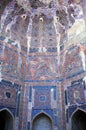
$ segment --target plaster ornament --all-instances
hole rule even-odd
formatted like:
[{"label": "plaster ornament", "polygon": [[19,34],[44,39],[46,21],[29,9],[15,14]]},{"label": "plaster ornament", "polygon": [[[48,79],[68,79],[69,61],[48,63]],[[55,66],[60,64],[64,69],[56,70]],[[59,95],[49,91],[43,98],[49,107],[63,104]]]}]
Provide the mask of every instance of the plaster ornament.
[{"label": "plaster ornament", "polygon": [[40,2],[43,2],[44,4],[48,4],[53,0],[40,0]]}]

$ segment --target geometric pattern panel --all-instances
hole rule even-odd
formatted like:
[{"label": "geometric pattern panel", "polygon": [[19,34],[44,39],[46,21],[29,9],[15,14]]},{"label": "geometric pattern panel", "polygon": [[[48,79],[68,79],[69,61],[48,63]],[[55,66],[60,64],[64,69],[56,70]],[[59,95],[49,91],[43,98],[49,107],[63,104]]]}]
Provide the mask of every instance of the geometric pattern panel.
[{"label": "geometric pattern panel", "polygon": [[68,97],[70,104],[80,104],[85,102],[85,98],[84,87],[84,82],[79,82],[81,83],[77,83],[72,85],[68,88]]},{"label": "geometric pattern panel", "polygon": [[45,89],[47,88],[43,89],[45,88],[41,88],[38,90],[39,89],[35,89],[34,102],[34,108],[37,109],[47,109],[51,108],[51,102],[50,93],[50,89]]}]

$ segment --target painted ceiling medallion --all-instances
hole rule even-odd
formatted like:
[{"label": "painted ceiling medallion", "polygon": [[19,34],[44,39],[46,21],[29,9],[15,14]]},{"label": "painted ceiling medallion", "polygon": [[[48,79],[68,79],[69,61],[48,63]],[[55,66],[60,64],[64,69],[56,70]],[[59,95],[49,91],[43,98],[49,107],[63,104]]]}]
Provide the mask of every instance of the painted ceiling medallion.
[{"label": "painted ceiling medallion", "polygon": [[40,2],[43,2],[44,4],[48,4],[53,0],[40,0]]}]

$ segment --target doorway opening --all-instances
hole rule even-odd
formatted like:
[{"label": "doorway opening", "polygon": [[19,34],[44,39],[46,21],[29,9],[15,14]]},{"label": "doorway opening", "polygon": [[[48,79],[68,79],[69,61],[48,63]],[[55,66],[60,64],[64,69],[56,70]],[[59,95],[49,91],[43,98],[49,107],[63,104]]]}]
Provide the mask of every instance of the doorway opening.
[{"label": "doorway opening", "polygon": [[38,115],[37,115],[33,121],[32,126],[32,130],[52,130],[52,119],[51,121],[50,117],[43,113],[42,113]]},{"label": "doorway opening", "polygon": [[72,130],[86,130],[86,112],[85,112],[81,110],[78,110],[73,114],[72,119]]},{"label": "doorway opening", "polygon": [[13,116],[9,110],[5,109],[4,109],[0,111],[0,130],[13,130]]}]

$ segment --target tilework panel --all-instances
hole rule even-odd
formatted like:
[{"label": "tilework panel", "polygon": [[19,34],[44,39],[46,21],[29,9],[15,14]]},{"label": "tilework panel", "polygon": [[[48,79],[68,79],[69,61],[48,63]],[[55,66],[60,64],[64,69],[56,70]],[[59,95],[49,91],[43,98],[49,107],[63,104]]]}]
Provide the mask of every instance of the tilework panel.
[{"label": "tilework panel", "polygon": [[[22,0],[18,0],[20,5],[14,2],[9,4],[4,12],[4,9],[10,0],[1,0],[0,7],[1,7],[0,12],[0,16],[3,11],[4,20],[2,24],[3,25],[2,34],[4,36],[0,36],[0,67],[1,71],[0,76],[6,78],[7,81],[3,81],[0,85],[0,99],[3,94],[3,99],[4,101],[4,93],[7,89],[14,95],[13,99],[9,101],[9,99],[5,99],[5,102],[3,101],[3,105],[0,105],[0,109],[7,107],[14,115],[18,116],[20,107],[21,109],[20,114],[20,123],[19,121],[20,130],[30,129],[30,122],[27,122],[27,113],[30,112],[28,108],[28,98],[29,96],[29,103],[33,103],[33,99],[34,97],[34,105],[32,108],[32,119],[37,113],[44,112],[51,116],[53,120],[57,130],[57,125],[59,130],[65,130],[64,124],[65,120],[63,117],[62,113],[64,114],[65,107],[64,104],[64,95],[62,98],[61,94],[63,90],[60,89],[60,85],[59,88],[58,95],[56,95],[56,87],[47,87],[47,85],[42,87],[32,86],[29,88],[29,86],[26,93],[25,91],[27,83],[35,85],[35,81],[38,84],[42,82],[43,80],[46,84],[51,83],[57,84],[58,76],[63,79],[70,79],[79,75],[83,74],[83,69],[80,57],[79,56],[79,49],[75,46],[68,48],[66,53],[62,52],[58,54],[58,47],[60,47],[60,51],[64,51],[69,44],[68,41],[68,34],[65,32],[71,33],[72,38],[76,32],[72,33],[72,26],[76,21],[83,20],[83,14],[82,16],[74,10],[72,12],[70,5],[65,6],[62,0],[58,0],[58,3],[62,5],[62,9],[58,9],[56,2],[48,3],[47,5],[42,2],[32,0],[29,4],[29,0],[25,1],[26,3],[21,4]],[[71,87],[68,88],[69,99],[70,105],[74,105],[68,108],[68,112],[69,118],[74,111],[76,110],[77,106],[72,104],[76,102],[81,105],[80,108],[86,110],[85,102],[84,91],[82,84],[76,84],[78,85],[71,84]],[[53,95],[53,100],[58,102],[56,110],[51,109],[51,89],[54,88]],[[20,100],[20,94],[16,99],[16,95],[18,91],[18,84],[15,83],[22,82],[20,83],[24,84],[22,92],[22,99]],[[17,44],[15,45],[14,41],[18,41],[21,45],[21,52],[19,52],[19,48]],[[17,112],[15,115],[16,103],[17,100]],[[60,64],[58,67],[58,58],[60,58]],[[10,81],[14,81],[17,81],[13,84],[8,82]],[[59,40],[58,35],[60,36],[60,45],[58,45]],[[11,37],[9,38],[6,44],[6,37]],[[39,21],[42,16],[43,21],[41,22]],[[33,96],[33,88],[35,91],[35,95]],[[79,5],[76,5],[76,8],[78,8]],[[31,3],[32,8],[29,7]],[[74,7],[75,9],[75,5],[71,5]],[[68,14],[65,14],[67,10]],[[30,90],[28,95],[28,89]],[[80,22],[81,26],[82,28],[82,24]],[[29,39],[28,44],[27,39]],[[60,79],[60,80],[62,84],[62,80]],[[65,86],[63,82],[63,87]],[[21,100],[21,106],[20,106],[20,102]],[[76,15],[73,14],[76,13]],[[42,47],[42,49],[39,48]],[[31,22],[32,19],[32,24]],[[7,28],[7,33],[6,31]],[[59,76],[58,74],[59,71]]]},{"label": "tilework panel", "polygon": [[66,109],[66,122],[68,123],[69,120],[68,109]]},{"label": "tilework panel", "polygon": [[[52,101],[53,99],[56,103],[56,86],[34,86],[31,88],[30,86],[30,91],[28,92],[32,91],[33,94],[33,91],[31,89],[33,88],[35,93],[34,94],[34,108],[35,108],[38,109],[36,108],[40,109],[38,108],[43,109],[50,109],[51,107],[51,91],[53,91],[53,95],[52,99],[53,97]],[[30,94],[29,97],[30,99]]]},{"label": "tilework panel", "polygon": [[76,105],[72,106],[69,107],[67,112],[68,116],[69,119],[73,113],[74,112],[78,109],[80,109],[86,111],[86,105],[84,104],[83,104],[79,106]]},{"label": "tilework panel", "polygon": [[[51,108],[50,101],[51,103],[50,94],[50,90],[48,89],[42,89],[42,88],[38,90],[35,90],[34,103],[34,108],[37,109],[37,108],[40,109],[50,109]],[[41,95],[42,96],[45,96],[45,100],[44,101],[40,100]]]},{"label": "tilework panel", "polygon": [[68,119],[72,114],[77,108],[77,106],[75,104],[74,106],[70,106],[68,110],[68,116],[69,114]]},{"label": "tilework panel", "polygon": [[53,117],[54,121],[54,125],[57,126],[58,126],[58,117],[56,116]]},{"label": "tilework panel", "polygon": [[27,78],[30,80],[43,80],[52,79],[56,79],[54,78],[58,75],[58,71],[57,58],[53,56],[51,57],[52,56],[47,57],[49,56],[41,56],[43,57],[37,56],[32,56],[28,57],[28,74]]},{"label": "tilework panel", "polygon": [[[15,107],[16,105],[16,99],[17,95],[15,94],[17,94],[17,90],[15,86],[14,88],[14,84],[13,86],[11,82],[2,80],[2,82],[0,82],[0,92],[1,90],[0,99],[0,104],[7,106],[5,105],[10,106],[11,106]],[[6,96],[6,92],[9,92],[10,94],[10,98],[9,98]]]},{"label": "tilework panel", "polygon": [[44,112],[46,114],[48,114],[53,120],[53,113],[52,109],[43,109],[45,110],[37,109],[32,109],[32,118],[33,118],[37,115]]},{"label": "tilework panel", "polygon": [[71,86],[71,87],[68,88],[68,97],[70,104],[84,103],[85,101],[84,87],[84,82],[83,81],[79,83]]},{"label": "tilework panel", "polygon": [[27,125],[27,130],[30,130],[30,122],[28,122]]},{"label": "tilework panel", "polygon": [[22,52],[19,52],[18,47],[13,45],[11,45],[8,43],[7,43],[0,41],[0,51],[1,49],[0,53],[0,57],[1,55],[0,60],[1,68],[2,76],[5,75],[3,76],[9,79],[7,80],[16,80],[14,79],[19,80],[22,78],[23,81],[26,73],[27,68],[26,67],[27,62],[25,61],[27,61],[26,58],[26,54],[25,50],[22,50]]},{"label": "tilework panel", "polygon": [[[0,108],[2,109],[3,108],[7,108],[11,110],[14,115],[15,113],[15,116],[18,116],[19,114],[19,110],[20,106],[19,108],[20,102],[20,96],[19,92],[21,91],[21,85],[15,83],[9,82],[11,81],[2,80],[0,83],[0,93],[1,91],[0,96]],[[10,98],[9,95],[7,97],[6,93],[10,94]]]},{"label": "tilework panel", "polygon": [[63,76],[67,78],[71,78],[80,74],[85,70],[83,70],[82,59],[81,60],[80,56],[79,52],[80,54],[78,46],[74,45],[73,45],[71,46],[66,50],[65,51],[62,55],[62,56],[61,60],[62,58],[61,63],[62,63],[60,67],[63,67],[61,68],[62,72],[61,71],[62,74],[62,78]]},{"label": "tilework panel", "polygon": [[11,107],[5,106],[0,105],[0,110],[1,110],[6,108],[11,111],[15,118],[16,110],[16,109]]},{"label": "tilework panel", "polygon": [[33,101],[32,100],[32,87],[30,85],[29,92],[29,102]]}]

